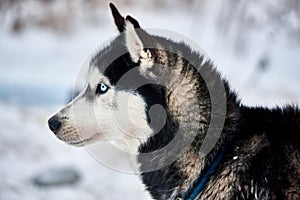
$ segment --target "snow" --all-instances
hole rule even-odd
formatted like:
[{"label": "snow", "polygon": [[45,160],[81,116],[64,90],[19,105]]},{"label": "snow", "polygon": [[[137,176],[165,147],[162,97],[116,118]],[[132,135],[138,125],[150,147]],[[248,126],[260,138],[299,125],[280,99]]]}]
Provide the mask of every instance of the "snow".
[{"label": "snow", "polygon": [[[108,143],[100,143],[88,148],[77,148],[69,146],[58,140],[50,131],[47,126],[47,119],[67,102],[82,66],[86,59],[98,46],[112,37],[117,32],[107,11],[107,16],[102,14],[103,19],[100,25],[95,26],[78,23],[74,31],[66,35],[58,34],[46,29],[31,28],[21,33],[13,34],[6,28],[0,29],[0,123],[1,127],[0,132],[0,199],[10,200],[21,199],[43,199],[47,200],[54,199],[78,200],[107,199],[149,199],[137,174],[130,173],[130,163],[120,152],[114,151],[113,146]],[[252,106],[259,105],[271,107],[288,103],[299,103],[300,97],[300,45],[290,40],[287,34],[282,31],[276,36],[276,40],[268,41],[269,31],[267,26],[260,30],[252,31],[245,38],[250,41],[242,52],[236,50],[234,41],[236,34],[223,35],[212,25],[216,20],[217,9],[221,9],[217,3],[202,5],[204,13],[201,17],[196,12],[199,5],[196,3],[192,13],[184,7],[180,9],[174,5],[167,14],[164,9],[147,9],[139,4],[133,8],[125,7],[123,13],[129,13],[138,18],[143,27],[168,29],[185,35],[201,46],[214,61],[223,75],[228,79],[232,86],[239,94],[243,103]],[[31,181],[32,177],[39,173],[54,167],[64,167],[69,165],[80,172],[81,180],[78,184],[71,186],[63,186],[52,188],[42,188],[34,186]],[[257,64],[262,55],[266,55],[270,61],[269,69],[264,72],[257,68]],[[294,15],[290,15],[294,27],[299,25]],[[255,9],[256,14],[260,14],[259,10]]]}]

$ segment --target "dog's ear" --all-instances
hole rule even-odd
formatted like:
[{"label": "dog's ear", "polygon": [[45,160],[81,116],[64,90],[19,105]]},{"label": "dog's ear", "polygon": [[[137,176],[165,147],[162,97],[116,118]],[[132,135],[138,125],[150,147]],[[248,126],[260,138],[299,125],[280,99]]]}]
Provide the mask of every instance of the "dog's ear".
[{"label": "dog's ear", "polygon": [[115,5],[112,3],[109,4],[114,20],[116,25],[120,33],[124,31],[125,29],[125,19],[120,13],[117,9]]},{"label": "dog's ear", "polygon": [[120,13],[116,7],[113,3],[111,3],[109,4],[114,20],[116,25],[120,33],[126,30],[126,20],[132,21],[131,22],[134,26],[134,28],[140,28],[139,23],[135,19],[130,16],[127,16],[125,21],[125,19]]},{"label": "dog's ear", "polygon": [[137,63],[137,62],[141,62],[142,65],[149,67],[153,64],[153,57],[151,51],[149,47],[154,47],[152,37],[142,29],[141,28],[137,20],[130,16],[129,15],[124,18],[117,9],[114,4],[110,3],[109,6],[110,6],[115,23],[120,33],[124,31],[126,42],[126,46],[128,50],[133,61]]},{"label": "dog's ear", "polygon": [[142,63],[140,64],[149,65],[146,67],[150,67],[153,63],[153,54],[150,49],[154,49],[154,42],[151,36],[147,32],[140,28],[139,23],[135,19],[128,15],[125,20],[125,25],[126,29],[125,36],[126,42],[126,46],[133,61],[137,63],[138,62]]}]

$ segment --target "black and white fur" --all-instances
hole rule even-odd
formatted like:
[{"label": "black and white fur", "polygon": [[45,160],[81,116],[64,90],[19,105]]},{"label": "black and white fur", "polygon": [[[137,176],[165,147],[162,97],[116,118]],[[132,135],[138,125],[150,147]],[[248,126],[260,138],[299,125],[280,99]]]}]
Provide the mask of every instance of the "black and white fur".
[{"label": "black and white fur", "polygon": [[[101,140],[113,140],[125,150],[137,154],[137,159],[141,172],[142,181],[154,199],[180,199],[182,193],[194,189],[190,187],[195,179],[203,175],[214,161],[221,150],[226,149],[224,156],[196,199],[300,199],[300,110],[295,106],[286,106],[282,108],[269,109],[260,107],[252,108],[241,105],[235,94],[229,87],[227,82],[223,80],[211,61],[205,59],[197,52],[192,51],[190,47],[183,43],[173,41],[169,39],[151,35],[142,29],[137,21],[130,16],[122,17],[114,5],[110,4],[113,16],[120,35],[91,59],[87,83],[83,91],[68,105],[49,120],[50,129],[55,133],[58,138],[72,145],[83,146]],[[226,99],[226,113],[224,126],[217,143],[209,154],[204,156],[200,151],[201,146],[210,124],[212,104],[208,88],[216,87],[218,81],[224,84]],[[190,137],[192,132],[196,135],[191,144],[177,160],[159,169],[152,171],[145,171],[149,164],[148,160],[143,160],[141,154],[153,152],[166,146],[176,135],[181,134],[183,139]],[[158,132],[154,134],[153,120],[160,120],[160,116],[151,116],[149,111],[152,105],[161,104],[165,109],[166,119],[164,125]],[[138,69],[135,73],[135,79],[120,85],[119,81],[123,75],[134,68]],[[164,84],[154,83],[164,71],[159,65],[167,66],[172,70],[168,77],[164,77]],[[167,157],[167,152],[166,156],[151,160],[151,165],[163,163]],[[152,82],[137,88],[133,87],[135,81],[148,81]],[[120,56],[111,63],[112,55],[120,51]],[[203,76],[210,77],[209,81],[204,81]],[[179,125],[184,128],[178,133]],[[194,108],[195,103],[198,107],[198,112]],[[154,48],[147,48],[150,44]]]}]

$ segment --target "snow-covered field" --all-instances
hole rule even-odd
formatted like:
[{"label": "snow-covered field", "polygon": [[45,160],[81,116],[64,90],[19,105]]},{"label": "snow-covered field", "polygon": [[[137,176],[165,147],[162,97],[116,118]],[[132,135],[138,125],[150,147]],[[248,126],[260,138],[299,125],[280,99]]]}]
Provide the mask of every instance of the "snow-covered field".
[{"label": "snow-covered field", "polygon": [[[33,28],[17,34],[13,34],[6,28],[0,29],[0,166],[0,199],[6,200],[57,199],[83,200],[102,199],[147,199],[141,182],[136,175],[122,172],[112,169],[102,164],[91,156],[86,149],[67,146],[56,138],[47,128],[47,119],[66,103],[81,67],[85,60],[94,49],[112,37],[116,32],[108,9],[104,9],[101,17],[106,17],[100,25],[95,26],[78,23],[74,31],[69,34],[58,34],[48,30]],[[250,105],[260,105],[272,107],[286,103],[300,103],[300,44],[291,41],[286,34],[278,34],[275,42],[269,43],[265,41],[268,36],[268,26],[262,28],[256,32],[248,35],[249,42],[246,53],[240,53],[235,50],[232,37],[223,35],[217,32],[214,25],[215,19],[211,13],[217,13],[219,7],[215,5],[206,5],[211,12],[204,13],[201,20],[197,20],[198,15],[194,15],[188,10],[172,6],[168,12],[162,9],[154,10],[148,10],[141,5],[131,8],[126,6],[121,10],[138,18],[142,26],[148,28],[160,28],[172,30],[185,35],[200,45],[215,62],[224,76],[229,80],[233,88],[239,93],[243,103]],[[79,171],[81,179],[77,184],[69,186],[61,186],[45,188],[32,185],[32,178],[39,174],[52,168],[70,167]],[[102,144],[96,148],[105,155],[108,159],[126,162],[123,157],[108,150],[108,144]],[[261,56],[267,54],[269,65],[267,70],[260,70],[257,66]]]}]

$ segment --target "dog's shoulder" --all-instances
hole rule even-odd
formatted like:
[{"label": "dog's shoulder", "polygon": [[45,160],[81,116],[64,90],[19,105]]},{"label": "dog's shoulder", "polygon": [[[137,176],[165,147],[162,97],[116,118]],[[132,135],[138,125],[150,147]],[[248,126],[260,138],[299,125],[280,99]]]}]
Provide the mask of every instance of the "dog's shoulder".
[{"label": "dog's shoulder", "polygon": [[241,105],[240,125],[241,133],[250,135],[257,134],[257,135],[264,134],[267,136],[269,141],[273,144],[283,144],[287,142],[291,142],[293,144],[299,149],[300,139],[300,109],[296,106],[291,105],[280,108],[279,107],[271,109],[260,107],[255,107],[253,108],[242,106]]},{"label": "dog's shoulder", "polygon": [[[293,106],[290,106],[279,107],[271,109],[259,107],[253,108],[242,106],[241,109],[239,129],[235,149],[232,154],[232,157],[238,159],[232,162],[231,166],[235,163],[240,163],[236,169],[239,174],[245,170],[238,170],[240,169],[245,169],[248,175],[258,183],[260,182],[261,188],[264,188],[264,185],[268,185],[271,193],[268,195],[273,195],[287,199],[295,199],[300,198],[299,188],[300,182],[300,166],[299,162],[300,156],[300,114],[299,107],[291,105]],[[249,185],[246,180],[242,180],[243,184],[241,185]]]}]

